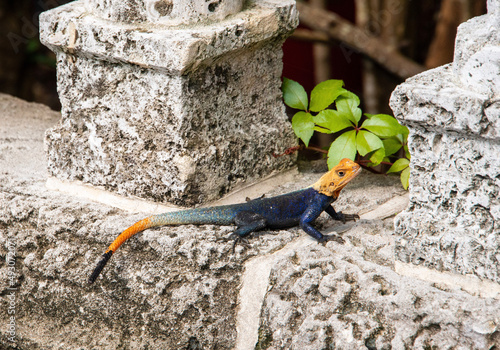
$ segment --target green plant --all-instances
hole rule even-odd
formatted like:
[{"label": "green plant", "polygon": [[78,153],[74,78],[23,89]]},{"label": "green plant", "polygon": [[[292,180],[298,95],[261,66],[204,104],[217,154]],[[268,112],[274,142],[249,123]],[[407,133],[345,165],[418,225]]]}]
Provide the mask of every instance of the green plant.
[{"label": "green plant", "polygon": [[[357,95],[345,89],[343,81],[339,80],[329,80],[319,83],[312,91],[309,99],[305,90],[300,84],[284,77],[282,89],[284,101],[289,107],[300,110],[292,117],[292,127],[295,133],[304,143],[307,148],[314,131],[329,134],[339,133],[327,151],[327,158],[328,167],[332,168],[343,158],[348,158],[356,160],[364,166],[371,168],[382,163],[392,165],[386,173],[401,172],[401,181],[404,188],[408,188],[410,170],[408,166],[410,158],[407,145],[408,128],[402,125],[392,116],[385,114],[363,114],[359,107],[360,101]],[[395,155],[400,152],[402,147],[405,155],[400,159]],[[396,159],[392,164],[391,159]]]}]

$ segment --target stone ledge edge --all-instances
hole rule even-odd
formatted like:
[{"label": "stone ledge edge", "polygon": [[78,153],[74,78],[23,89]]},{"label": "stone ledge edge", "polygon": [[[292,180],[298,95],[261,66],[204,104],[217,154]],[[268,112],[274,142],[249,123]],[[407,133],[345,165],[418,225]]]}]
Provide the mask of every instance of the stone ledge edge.
[{"label": "stone ledge edge", "polygon": [[[482,125],[487,117],[486,112],[487,108],[495,108],[500,104],[500,100],[494,97],[486,95],[476,91],[469,91],[460,86],[460,81],[452,72],[452,66],[449,64],[426,71],[405,81],[392,92],[389,103],[395,117],[404,124],[411,124],[427,129],[431,128],[443,132],[455,132],[468,137],[472,136],[496,142],[500,142],[500,130],[497,130],[494,118],[486,125]],[[468,108],[467,112],[473,110],[480,111],[481,115],[472,115],[460,110],[444,97],[452,94],[458,96],[457,99],[464,99]],[[432,111],[424,110],[430,106],[434,106],[454,116],[451,120],[445,120],[434,114],[425,114]],[[413,114],[408,114],[407,109],[413,109]],[[440,97],[435,93],[439,91]]]},{"label": "stone ledge edge", "polygon": [[500,284],[488,280],[484,280],[472,275],[461,275],[448,272],[441,272],[426,267],[418,266],[408,263],[401,262],[396,260],[394,264],[395,270],[400,275],[419,279],[424,281],[441,284],[454,288],[458,287],[469,294],[483,298],[489,298],[500,299]]},{"label": "stone ledge edge", "polygon": [[[46,183],[46,188],[51,191],[55,191],[63,193],[67,195],[93,201],[133,213],[143,212],[141,213],[159,214],[188,208],[184,207],[154,202],[139,198],[134,198],[122,196],[92,185],[79,181],[62,180],[55,177],[48,177]],[[202,207],[220,205],[224,205],[244,202],[247,197],[253,198],[257,198],[281,184],[293,181],[299,173],[296,167],[284,172],[274,173],[257,181],[251,182],[233,190],[233,191],[224,197],[218,200],[203,204]]]},{"label": "stone ledge edge", "polygon": [[[91,14],[79,0],[45,12],[40,15],[40,41],[53,51],[60,51],[99,58],[105,60],[124,62],[137,65],[144,68],[155,68],[177,73],[181,73],[202,61],[215,58],[246,47],[279,37],[288,37],[298,24],[298,15],[294,1],[285,1],[274,8],[265,3],[243,11],[218,22],[210,22],[206,25],[170,27],[157,24],[139,24],[115,22],[102,19]],[[222,33],[233,32],[237,41],[221,40]],[[94,36],[99,32],[105,33],[98,38]],[[171,52],[168,57],[158,53]],[[122,45],[115,45],[114,40],[118,41]],[[283,12],[287,12],[287,16],[283,16]]]}]

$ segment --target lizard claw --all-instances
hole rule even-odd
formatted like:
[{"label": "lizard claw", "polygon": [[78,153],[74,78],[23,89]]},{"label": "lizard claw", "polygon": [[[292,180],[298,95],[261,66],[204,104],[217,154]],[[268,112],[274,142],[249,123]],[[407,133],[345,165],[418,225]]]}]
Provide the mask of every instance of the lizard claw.
[{"label": "lizard claw", "polygon": [[358,214],[344,214],[340,212],[338,214],[340,215],[342,223],[344,223],[344,224],[348,221],[355,221],[360,218]]},{"label": "lizard claw", "polygon": [[323,235],[322,239],[318,242],[324,245],[329,241],[334,241],[340,244],[344,244],[345,242],[345,240],[340,236],[333,234],[329,235]]},{"label": "lizard claw", "polygon": [[233,239],[234,241],[232,249],[232,253],[234,254],[235,253],[235,249],[238,243],[240,243],[248,248],[251,247],[251,246],[248,240],[247,239],[242,237],[235,233],[232,233],[229,237],[229,239]]},{"label": "lizard claw", "polygon": [[[255,199],[261,199],[265,198],[265,194],[263,194],[259,197]],[[252,201],[252,199],[248,197],[245,198],[246,202]]]}]

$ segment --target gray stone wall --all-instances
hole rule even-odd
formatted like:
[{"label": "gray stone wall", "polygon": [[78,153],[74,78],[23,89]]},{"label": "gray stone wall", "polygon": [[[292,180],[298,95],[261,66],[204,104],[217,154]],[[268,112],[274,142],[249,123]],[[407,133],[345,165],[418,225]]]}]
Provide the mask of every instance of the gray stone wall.
[{"label": "gray stone wall", "polygon": [[78,180],[123,195],[182,205],[191,205],[217,199],[245,181],[250,182],[293,166],[293,157],[274,158],[272,153],[279,153],[297,142],[284,111],[280,90],[281,60],[281,44],[297,23],[297,14],[291,1],[279,3],[255,2],[244,11],[218,22],[174,27],[163,25],[133,24],[103,20],[77,1],[41,15],[41,37],[43,42],[58,54],[58,89],[62,106],[62,122],[47,132],[46,143],[50,175],[69,181]]},{"label": "gray stone wall", "polygon": [[462,275],[472,275],[500,283],[500,71],[500,34],[497,8],[490,3],[488,15],[474,18],[459,27],[456,42],[455,61],[451,64],[421,74],[409,79],[394,91],[391,102],[395,115],[410,128],[409,146],[411,154],[410,207],[396,218],[397,242],[395,252],[397,261]]},{"label": "gray stone wall", "polygon": [[[231,240],[226,239],[235,227],[213,225],[166,227],[148,230],[133,237],[116,252],[97,281],[90,286],[86,281],[104,250],[119,232],[151,212],[134,213],[45,189],[47,173],[43,156],[43,132],[61,119],[59,114],[45,107],[0,94],[0,203],[0,348],[21,350],[114,349],[229,349],[242,350],[265,349],[462,349],[485,350],[500,346],[500,287],[483,297],[485,289],[470,293],[453,286],[400,275],[394,271],[394,245],[393,216],[407,206],[408,198],[397,177],[363,173],[345,188],[334,205],[336,210],[360,215],[360,220],[343,224],[323,215],[314,223],[321,232],[341,234],[346,242],[319,244],[298,228],[255,233],[249,239],[249,245],[238,245],[233,254]],[[297,174],[287,181],[275,181],[273,189],[264,191],[261,184],[240,193],[240,203],[246,197],[271,196],[300,189],[315,182],[321,174]]]},{"label": "gray stone wall", "polygon": [[[411,128],[412,174],[408,208],[397,217],[394,235],[393,216],[407,206],[408,198],[397,177],[384,177],[364,173],[343,190],[334,209],[360,215],[360,220],[343,224],[323,215],[314,223],[321,232],[341,234],[346,243],[318,244],[299,229],[260,232],[250,237],[250,244],[237,247],[234,254],[227,238],[234,228],[209,225],[150,229],[130,239],[114,256],[94,285],[88,285],[87,279],[104,249],[126,227],[151,213],[128,213],[113,207],[72,197],[45,188],[47,173],[42,154],[43,132],[49,127],[48,145],[56,150],[58,133],[69,145],[59,148],[61,160],[82,161],[80,167],[91,166],[83,160],[105,149],[110,169],[127,167],[108,143],[117,145],[123,153],[147,140],[151,158],[155,147],[165,154],[164,141],[175,150],[210,143],[209,134],[224,140],[239,141],[215,131],[196,135],[190,121],[198,128],[217,129],[225,118],[207,119],[193,110],[207,107],[207,114],[215,114],[221,107],[194,98],[182,105],[163,96],[178,90],[187,95],[214,88],[222,93],[210,99],[221,105],[231,99],[239,111],[239,99],[251,99],[262,77],[256,73],[250,82],[237,76],[239,62],[212,61],[195,49],[191,54],[204,56],[194,65],[170,64],[184,61],[181,56],[169,56],[168,64],[161,68],[161,53],[135,57],[137,64],[124,60],[120,53],[133,47],[118,47],[116,37],[102,34],[90,53],[78,45],[95,37],[79,27],[95,28],[109,22],[78,21],[62,16],[50,23],[54,49],[59,52],[59,66],[71,76],[60,83],[65,104],[62,117],[49,109],[0,94],[0,234],[0,348],[21,350],[46,349],[314,349],[497,349],[500,345],[500,290],[498,268],[499,111],[498,88],[485,93],[466,84],[468,74],[458,75],[450,65],[414,77],[395,91],[392,102],[396,115]],[[297,174],[289,181],[280,181],[266,196],[289,192],[314,183],[321,174]],[[175,170],[190,175],[190,153],[179,153]],[[254,124],[229,119],[229,129],[251,130]],[[249,58],[265,63],[264,47],[256,46]],[[125,98],[128,89],[139,89],[146,98]],[[236,79],[245,96],[240,96],[226,86]],[[254,190],[241,192],[241,199],[262,195]],[[107,48],[114,55],[111,64],[102,62]],[[122,35],[137,38],[151,33],[132,31]],[[496,74],[476,81],[494,85]],[[192,142],[169,132],[194,134]],[[493,24],[489,16],[468,24]],[[258,114],[271,108],[260,100]],[[71,147],[80,136],[88,145]],[[167,85],[155,74],[168,73]],[[115,94],[105,95],[98,92],[101,86]],[[107,176],[103,170],[95,170],[96,178]],[[490,62],[499,61],[488,48]],[[498,9],[498,2],[488,1],[489,7]],[[278,40],[267,40],[265,44],[278,46]],[[220,45],[232,45],[220,35]],[[78,75],[85,75],[89,84],[85,85]],[[258,132],[271,132],[260,125]],[[179,45],[189,45],[185,36]],[[181,78],[170,78],[176,71]],[[167,43],[157,40],[158,47]],[[396,273],[405,270],[409,276]],[[278,99],[278,92],[269,99]]]}]

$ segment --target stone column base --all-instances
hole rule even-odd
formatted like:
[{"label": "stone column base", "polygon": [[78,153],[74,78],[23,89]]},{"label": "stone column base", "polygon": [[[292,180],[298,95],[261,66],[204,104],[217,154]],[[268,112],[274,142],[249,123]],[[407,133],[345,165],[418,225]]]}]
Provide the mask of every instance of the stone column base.
[{"label": "stone column base", "polygon": [[191,205],[218,199],[244,181],[251,181],[291,167],[295,160],[290,157],[274,158],[273,154],[295,145],[297,141],[284,112],[280,88],[282,43],[297,23],[297,15],[293,1],[284,1],[277,4],[258,1],[245,10],[218,22],[174,27],[160,24],[115,22],[99,18],[88,10],[82,1],[76,1],[42,14],[40,18],[41,41],[57,53],[58,89],[62,106],[62,122],[46,133],[46,141],[49,173],[62,180],[81,181],[123,195],[179,205]]}]

